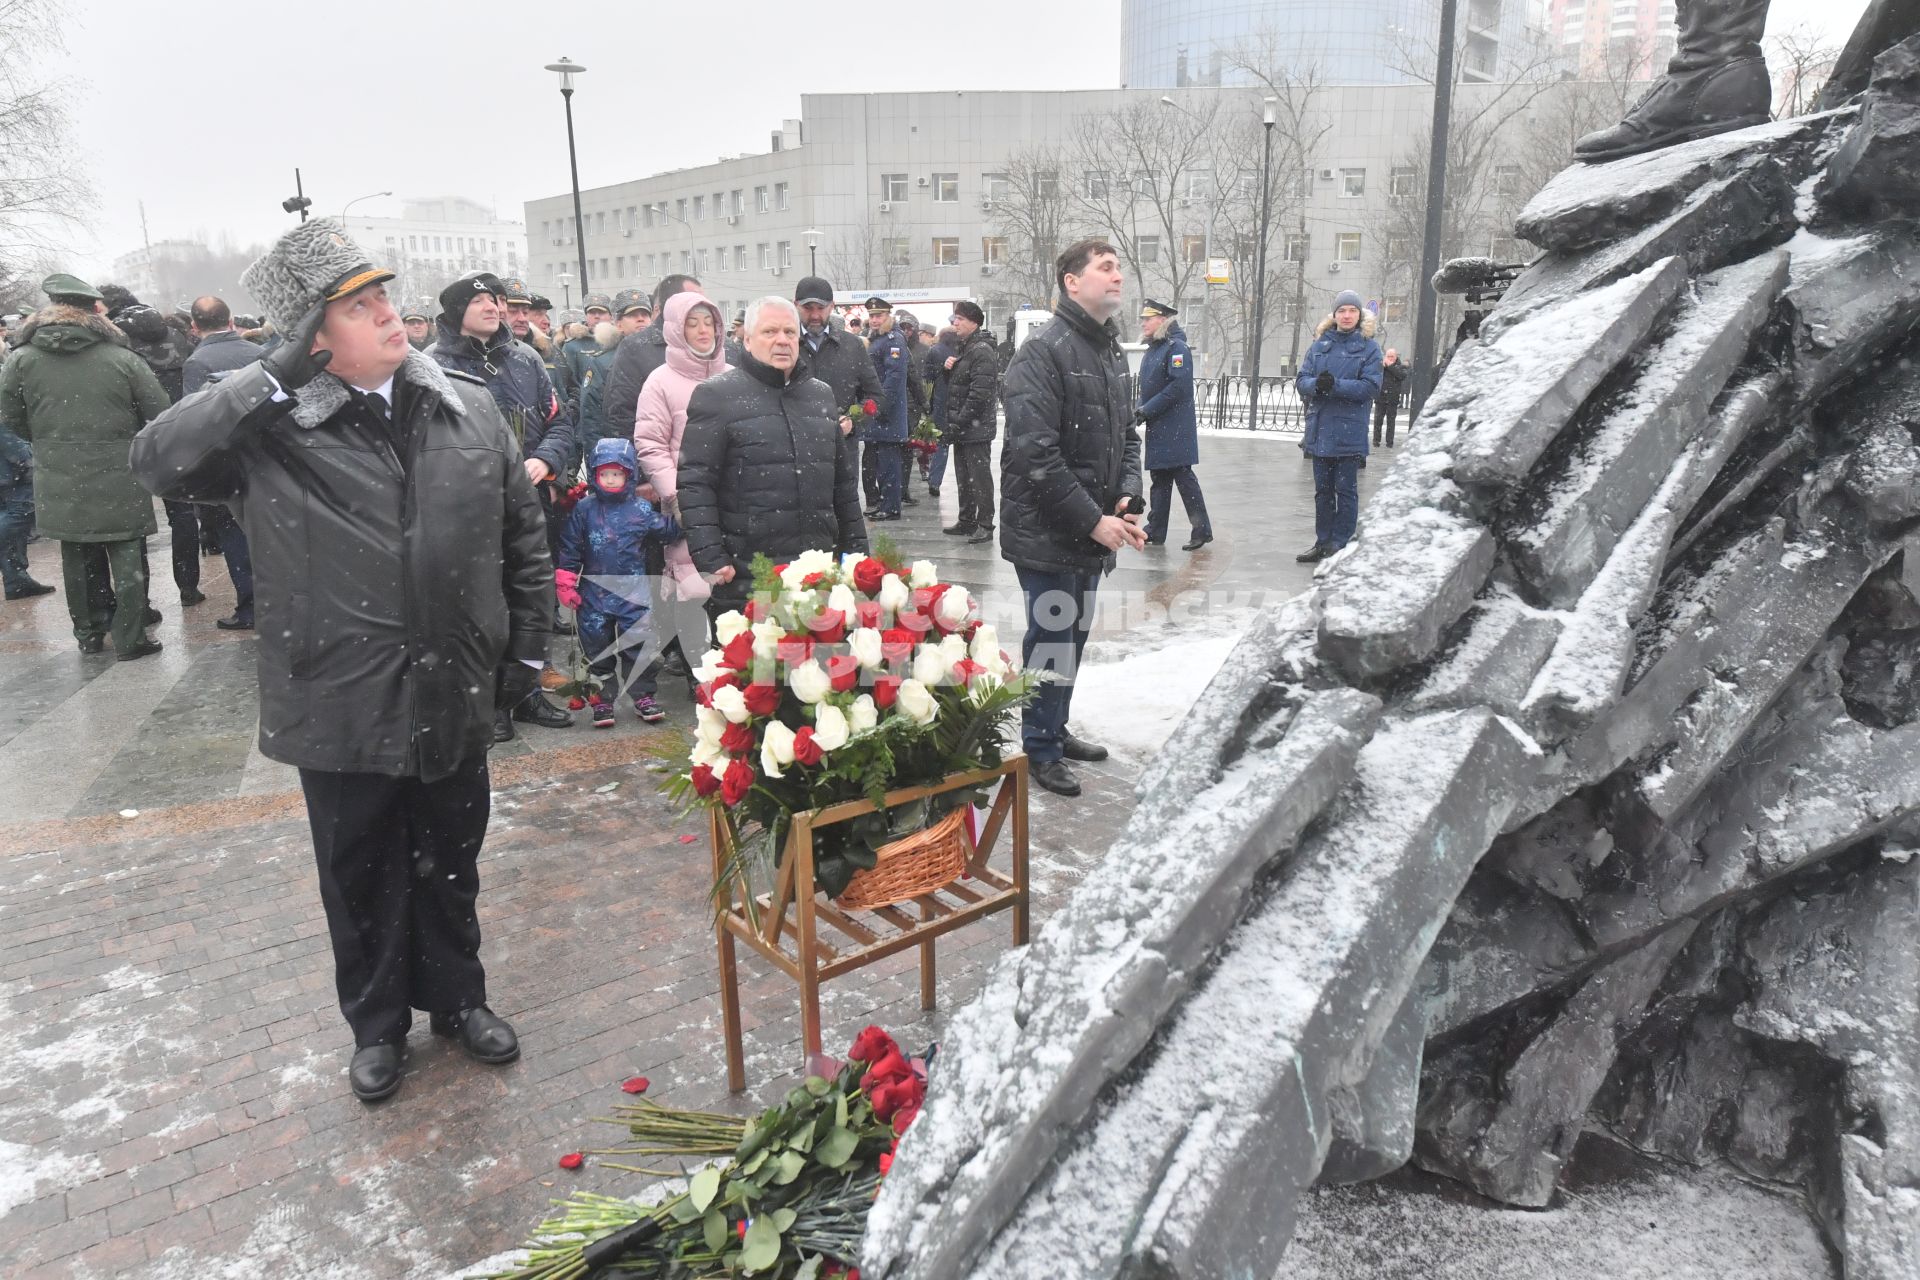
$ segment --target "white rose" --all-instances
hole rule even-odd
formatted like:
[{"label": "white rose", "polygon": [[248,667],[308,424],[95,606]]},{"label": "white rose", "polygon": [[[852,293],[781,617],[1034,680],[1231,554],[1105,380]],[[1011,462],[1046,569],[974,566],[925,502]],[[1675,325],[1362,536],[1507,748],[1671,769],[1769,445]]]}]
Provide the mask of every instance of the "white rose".
[{"label": "white rose", "polygon": [[815,573],[831,574],[837,565],[833,554],[822,550],[813,549],[802,552],[793,563],[802,570],[802,579]]},{"label": "white rose", "polygon": [[865,553],[851,552],[843,555],[840,562],[841,573],[850,579],[856,568],[866,557]]},{"label": "white rose", "polygon": [[911,592],[905,583],[896,574],[888,573],[883,578],[876,599],[885,611],[895,613],[910,602]]},{"label": "white rose", "polygon": [[729,610],[714,621],[716,639],[722,647],[749,629],[750,623],[743,613],[736,610]]},{"label": "white rose", "polygon": [[912,665],[912,681],[928,686],[940,684],[947,676],[952,664],[945,658],[938,645],[923,644],[916,650]]},{"label": "white rose", "polygon": [[693,672],[695,678],[702,683],[707,683],[719,676],[724,669],[721,664],[724,656],[719,649],[711,649],[704,654],[700,664]]},{"label": "white rose", "polygon": [[826,605],[827,609],[840,612],[850,622],[857,614],[857,598],[851,588],[843,584],[836,584],[829,593]]},{"label": "white rose", "polygon": [[848,717],[851,729],[855,733],[863,733],[876,728],[878,720],[878,709],[871,695],[863,693],[856,698],[850,709]]},{"label": "white rose", "polygon": [[956,629],[964,623],[971,609],[971,603],[965,591],[956,587],[943,593],[938,601],[937,610],[937,617],[950,628]]},{"label": "white rose", "polygon": [[767,619],[752,626],[754,657],[761,660],[770,660],[776,657],[778,643],[786,633],[784,628],[777,622]]},{"label": "white rose", "polygon": [[831,691],[831,679],[817,661],[809,659],[792,669],[788,678],[788,683],[802,703],[817,704]]},{"label": "white rose", "polygon": [[936,567],[931,561],[923,559],[912,562],[910,567],[909,585],[914,588],[921,588],[933,586],[938,580]]},{"label": "white rose", "polygon": [[732,724],[743,724],[749,717],[743,693],[738,687],[729,685],[714,692],[711,699],[714,709],[718,711]]},{"label": "white rose", "polygon": [[1005,683],[1014,668],[997,650],[976,659],[997,682]]},{"label": "white rose", "polygon": [[932,693],[926,684],[916,679],[904,680],[898,692],[897,705],[901,712],[915,723],[922,726],[931,724],[937,713],[938,708]]},{"label": "white rose", "polygon": [[697,740],[709,741],[717,744],[727,725],[726,717],[710,706],[696,706]]},{"label": "white rose", "polygon": [[1000,646],[996,630],[992,625],[982,623],[976,631],[970,649],[970,655],[974,661],[990,667],[994,661],[998,661]]},{"label": "white rose", "polygon": [[874,670],[880,667],[884,660],[882,637],[878,630],[871,628],[857,628],[848,636],[850,651],[862,669]]},{"label": "white rose", "polygon": [[960,634],[954,633],[948,635],[941,640],[938,647],[943,662],[949,668],[970,656],[966,640]]},{"label": "white rose", "polygon": [[816,708],[814,730],[814,741],[823,752],[835,750],[845,745],[850,736],[851,730],[847,717],[836,707],[830,704],[822,704]]},{"label": "white rose", "polygon": [[768,721],[763,732],[760,760],[762,774],[775,779],[782,777],[781,766],[793,764],[795,732],[779,720]]},{"label": "white rose", "polygon": [[697,767],[703,764],[717,771],[724,769],[728,760],[727,754],[721,749],[716,741],[711,742],[703,738],[696,740],[690,756],[692,766]]}]

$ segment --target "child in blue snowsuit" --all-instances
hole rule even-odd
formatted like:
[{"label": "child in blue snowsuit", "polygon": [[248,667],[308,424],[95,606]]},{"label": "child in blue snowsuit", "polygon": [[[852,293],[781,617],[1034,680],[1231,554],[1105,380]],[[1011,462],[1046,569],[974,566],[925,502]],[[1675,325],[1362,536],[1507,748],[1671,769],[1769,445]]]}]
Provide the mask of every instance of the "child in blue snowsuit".
[{"label": "child in blue snowsuit", "polygon": [[[573,509],[560,533],[556,577],[559,598],[576,613],[577,635],[600,690],[592,700],[593,725],[600,729],[614,724],[613,699],[622,688],[632,695],[637,714],[646,723],[659,723],[666,715],[655,701],[658,648],[653,644],[649,623],[648,543],[656,544],[655,554],[682,536],[678,523],[638,494],[638,467],[634,444],[627,438],[605,438],[595,443],[590,456],[590,490]],[[634,671],[644,655],[644,668]]]}]

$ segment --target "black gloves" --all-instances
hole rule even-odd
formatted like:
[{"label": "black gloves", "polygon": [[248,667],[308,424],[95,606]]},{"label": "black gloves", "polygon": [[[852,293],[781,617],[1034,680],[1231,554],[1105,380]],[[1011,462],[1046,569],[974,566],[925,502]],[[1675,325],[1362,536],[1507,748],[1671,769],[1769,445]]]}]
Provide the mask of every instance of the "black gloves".
[{"label": "black gloves", "polygon": [[1325,396],[1330,394],[1335,390],[1336,382],[1334,375],[1329,371],[1323,370],[1318,375],[1315,382],[1315,391],[1318,396]]},{"label": "black gloves", "polygon": [[516,706],[534,693],[541,673],[539,669],[518,660],[510,659],[500,666],[496,687],[497,709],[506,710]]},{"label": "black gloves", "polygon": [[1142,426],[1146,425],[1148,418],[1144,410],[1136,408],[1133,418],[1133,421],[1136,426]]},{"label": "black gloves", "polygon": [[307,313],[293,332],[283,335],[284,341],[261,360],[263,365],[285,391],[290,393],[309,382],[322,371],[332,358],[330,351],[312,352],[312,345],[325,317],[325,304],[321,303]]}]

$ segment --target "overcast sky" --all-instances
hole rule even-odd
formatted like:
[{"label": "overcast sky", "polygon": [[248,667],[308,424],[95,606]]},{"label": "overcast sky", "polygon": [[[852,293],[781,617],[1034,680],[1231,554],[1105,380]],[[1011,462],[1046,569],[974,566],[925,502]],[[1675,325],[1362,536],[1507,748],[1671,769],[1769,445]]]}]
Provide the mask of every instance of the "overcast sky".
[{"label": "overcast sky", "polygon": [[[152,239],[229,232],[242,243],[268,238],[290,222],[279,208],[299,165],[316,213],[334,214],[364,192],[471,195],[518,219],[525,199],[566,190],[569,181],[558,78],[541,68],[564,54],[589,67],[574,98],[582,188],[710,161],[723,153],[763,151],[782,117],[798,117],[801,93],[938,89],[1103,88],[1119,78],[1119,0],[968,0],[964,3],[833,4],[598,0],[547,7],[520,0],[326,0],[304,4],[206,5],[70,0],[67,58],[49,68],[70,76],[77,152],[101,199],[71,264],[95,279],[114,255],[139,246],[141,200]],[[1770,31],[1808,24],[1843,43],[1867,0],[1774,0]],[[399,213],[398,198],[357,203],[359,214]]]}]

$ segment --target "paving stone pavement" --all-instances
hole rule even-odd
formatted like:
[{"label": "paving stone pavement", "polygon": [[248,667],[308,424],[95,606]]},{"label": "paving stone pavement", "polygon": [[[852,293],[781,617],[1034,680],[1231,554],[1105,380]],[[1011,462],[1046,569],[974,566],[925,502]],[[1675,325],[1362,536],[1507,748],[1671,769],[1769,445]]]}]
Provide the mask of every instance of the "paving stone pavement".
[{"label": "paving stone pavement", "polygon": [[[561,1153],[615,1144],[623,1131],[599,1123],[629,1075],[650,1076],[654,1098],[749,1114],[787,1089],[800,1062],[796,988],[749,956],[742,959],[750,1091],[725,1093],[703,823],[674,813],[644,765],[690,717],[684,695],[671,690],[667,730],[623,718],[616,731],[529,729],[493,757],[494,813],[481,864],[481,916],[492,1006],[520,1030],[524,1057],[499,1069],[472,1063],[416,1025],[406,1081],[394,1100],[368,1108],[349,1096],[343,1074],[352,1043],[334,1003],[330,957],[302,806],[291,772],[256,751],[251,640],[212,628],[232,600],[218,560],[205,561],[209,603],[185,612],[173,601],[163,534],[151,546],[165,654],[125,666],[75,653],[59,595],[0,609],[0,1039],[0,1276],[438,1276],[511,1247],[569,1189],[632,1194],[645,1180],[593,1164],[573,1175],[555,1167]],[[1236,631],[1245,613],[1293,594],[1309,581],[1291,555],[1311,542],[1311,480],[1290,440],[1208,437],[1200,471],[1220,540],[1193,556],[1178,551],[1187,525],[1176,509],[1168,546],[1131,557],[1102,590],[1101,658]],[[912,952],[826,986],[822,1014],[830,1049],[874,1021],[917,1043],[933,1039],[1008,941],[1004,915],[942,941],[938,1012],[922,1014]],[[1140,757],[1080,769],[1088,793],[1069,803],[1035,790],[1032,832],[1036,923],[1061,900],[1126,820]],[[943,537],[926,495],[891,532],[901,547],[1006,608],[1014,577],[996,550]],[[55,546],[32,545],[38,577],[57,582]]]}]

